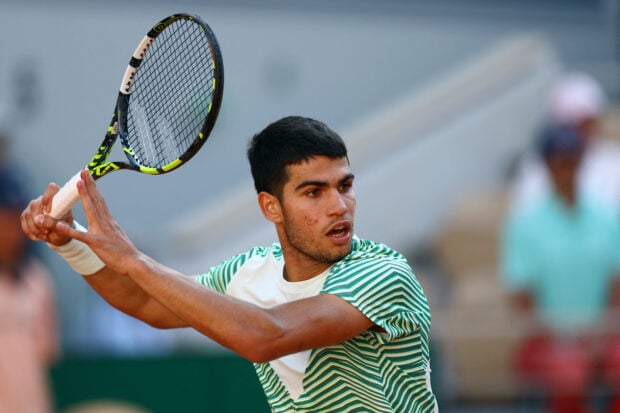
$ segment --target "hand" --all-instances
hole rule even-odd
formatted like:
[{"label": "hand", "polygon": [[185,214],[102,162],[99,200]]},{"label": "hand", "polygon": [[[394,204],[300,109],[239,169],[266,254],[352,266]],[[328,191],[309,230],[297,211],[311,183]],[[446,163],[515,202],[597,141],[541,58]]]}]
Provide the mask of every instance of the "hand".
[{"label": "hand", "polygon": [[21,215],[21,223],[22,229],[28,238],[35,241],[44,241],[56,245],[65,245],[70,239],[65,233],[57,231],[57,223],[61,221],[68,225],[72,226],[73,222],[73,215],[71,210],[60,220],[53,218],[46,213],[51,210],[52,198],[60,189],[56,184],[50,183],[47,187],[43,195],[31,201],[24,210]]},{"label": "hand", "polygon": [[77,187],[88,224],[88,232],[77,230],[63,221],[57,223],[55,228],[58,233],[85,243],[95,252],[108,268],[120,274],[128,275],[133,265],[139,264],[142,255],[133,244],[120,226],[112,216],[103,197],[97,188],[94,180],[87,170],[83,170],[80,175],[81,180],[77,182]]}]

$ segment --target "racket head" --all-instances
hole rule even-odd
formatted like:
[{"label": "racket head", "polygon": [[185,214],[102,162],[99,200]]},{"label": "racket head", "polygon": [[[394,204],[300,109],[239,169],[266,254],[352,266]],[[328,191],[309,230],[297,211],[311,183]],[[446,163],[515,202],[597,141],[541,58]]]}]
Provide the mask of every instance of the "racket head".
[{"label": "racket head", "polygon": [[[181,166],[195,155],[207,140],[215,124],[222,102],[224,80],[223,61],[220,48],[214,33],[207,23],[194,14],[178,13],[165,18],[153,26],[138,46],[131,59],[122,80],[114,114],[103,143],[87,167],[96,179],[117,169],[130,169],[149,174],[160,174],[169,172]],[[128,162],[105,162],[118,135]]]},{"label": "racket head", "polygon": [[[185,13],[180,13],[166,17],[153,26],[137,47],[124,74],[112,118],[103,141],[86,168],[95,179],[120,169],[128,169],[150,174],[161,174],[174,170],[193,157],[204,144],[209,136],[218,116],[223,95],[224,76],[222,55],[215,35],[209,26],[198,16]],[[62,218],[79,199],[76,183],[81,179],[78,171],[60,190],[53,199],[50,215],[56,218]],[[123,146],[123,150],[129,162],[107,160],[119,136]]]}]

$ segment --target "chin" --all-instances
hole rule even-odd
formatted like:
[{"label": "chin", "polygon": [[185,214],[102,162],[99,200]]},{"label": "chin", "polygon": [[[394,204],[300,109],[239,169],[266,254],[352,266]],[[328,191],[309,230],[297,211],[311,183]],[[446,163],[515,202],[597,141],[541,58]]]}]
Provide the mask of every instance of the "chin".
[{"label": "chin", "polygon": [[338,252],[334,252],[334,259],[331,261],[334,262],[334,263],[343,259],[350,254],[350,253],[352,249],[352,242],[350,241],[345,245],[343,245],[338,248]]}]

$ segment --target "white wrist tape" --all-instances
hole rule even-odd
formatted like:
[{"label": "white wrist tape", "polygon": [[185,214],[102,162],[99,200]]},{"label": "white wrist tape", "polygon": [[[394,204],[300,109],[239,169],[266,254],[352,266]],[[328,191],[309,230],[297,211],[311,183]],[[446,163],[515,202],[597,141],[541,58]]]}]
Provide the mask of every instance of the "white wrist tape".
[{"label": "white wrist tape", "polygon": [[[48,243],[48,246],[57,253],[78,273],[82,275],[92,275],[105,267],[105,265],[88,245],[80,241],[72,239],[69,242],[61,246],[52,245]],[[86,232],[86,229],[74,220],[74,226],[78,231]]]}]

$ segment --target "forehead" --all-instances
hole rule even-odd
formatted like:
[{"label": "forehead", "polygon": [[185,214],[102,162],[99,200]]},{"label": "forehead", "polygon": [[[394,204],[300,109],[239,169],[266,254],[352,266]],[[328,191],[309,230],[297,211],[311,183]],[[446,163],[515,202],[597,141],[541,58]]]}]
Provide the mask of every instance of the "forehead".
[{"label": "forehead", "polygon": [[287,166],[287,184],[291,184],[296,185],[302,182],[309,181],[325,182],[338,181],[351,174],[351,169],[347,158],[331,158],[324,156],[311,157],[307,160],[297,164],[292,164]]}]

